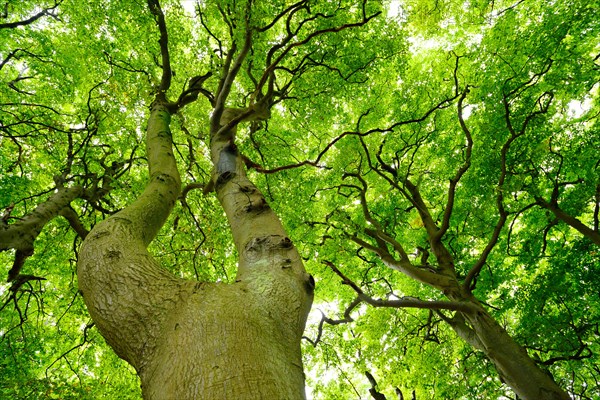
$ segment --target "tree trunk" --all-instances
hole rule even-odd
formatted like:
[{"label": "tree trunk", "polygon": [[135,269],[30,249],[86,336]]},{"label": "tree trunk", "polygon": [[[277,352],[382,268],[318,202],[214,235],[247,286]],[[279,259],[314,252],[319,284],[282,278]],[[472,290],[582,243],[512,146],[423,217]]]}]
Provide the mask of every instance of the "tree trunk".
[{"label": "tree trunk", "polygon": [[[453,301],[471,303],[477,312],[457,312],[452,319],[443,317],[459,335],[475,348],[483,352],[495,366],[503,382],[510,386],[519,397],[526,400],[567,400],[571,397],[555,383],[551,375],[542,370],[529,356],[523,347],[516,343],[504,328],[483,308],[481,304],[471,293],[471,289],[459,283],[454,266],[454,260],[451,253],[442,241],[442,237],[448,225],[442,229],[438,228],[421,195],[417,186],[406,180],[405,184],[412,197],[413,204],[417,207],[429,238],[429,243],[439,266],[435,274],[420,275],[422,281],[443,292],[446,297]],[[447,224],[451,213],[447,213]],[[478,270],[474,266],[471,271]]]},{"label": "tree trunk", "polygon": [[[312,300],[314,281],[304,270],[300,257],[275,214],[268,207],[258,189],[247,179],[237,152],[233,152],[216,138],[213,148],[218,197],[226,211],[240,258],[236,282],[232,284],[191,282],[176,278],[160,267],[146,249],[168,216],[179,194],[180,180],[172,152],[172,142],[169,130],[170,113],[165,102],[155,101],[148,124],[147,141],[150,181],[142,195],[125,209],[97,225],[86,238],[79,255],[78,268],[79,285],[91,315],[103,336],[118,355],[135,367],[141,379],[144,399],[305,399],[300,345],[301,337]],[[223,169],[224,164],[236,166],[235,170]]]},{"label": "tree trunk", "polygon": [[284,317],[294,315],[296,310],[277,310],[277,296],[273,296],[274,286],[261,292],[253,283],[239,282],[232,285],[222,284],[200,284],[193,286],[180,302],[164,326],[162,337],[148,369],[141,374],[145,399],[304,399],[304,379],[301,359],[299,321],[290,326],[277,312],[286,311]]},{"label": "tree trunk", "polygon": [[494,365],[502,381],[509,385],[520,398],[527,400],[566,400],[570,399],[567,393],[560,388],[554,381],[551,375],[542,370],[529,356],[524,348],[517,344],[508,333],[473,297],[470,302],[480,310],[474,313],[457,313],[453,319],[447,321],[459,336],[475,348],[483,352]]},{"label": "tree trunk", "polygon": [[517,344],[503,328],[486,312],[481,312],[477,314],[466,316],[482,345],[485,353],[494,364],[500,376],[515,392],[520,398],[535,400],[548,400],[571,399],[568,395],[556,384],[550,375],[538,367],[521,346]]}]

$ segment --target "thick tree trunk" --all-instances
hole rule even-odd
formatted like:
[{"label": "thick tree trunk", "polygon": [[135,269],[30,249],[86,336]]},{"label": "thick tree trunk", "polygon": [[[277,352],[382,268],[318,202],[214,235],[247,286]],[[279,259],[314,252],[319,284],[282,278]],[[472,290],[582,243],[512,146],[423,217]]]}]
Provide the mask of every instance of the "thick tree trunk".
[{"label": "thick tree trunk", "polygon": [[[304,380],[300,350],[299,324],[289,325],[277,314],[276,303],[282,296],[274,296],[267,290],[260,292],[253,283],[239,282],[232,285],[222,284],[198,284],[181,300],[164,326],[161,340],[148,369],[141,374],[145,399],[304,399]],[[286,311],[285,315],[295,314],[294,310]]]},{"label": "thick tree trunk", "polygon": [[169,130],[170,115],[163,103],[155,102],[148,122],[147,147],[150,179],[143,193],[129,206],[95,226],[83,242],[78,258],[78,277],[79,287],[91,315],[99,330],[116,353],[135,367],[140,373],[144,371],[163,331],[166,318],[179,302],[186,283],[177,279],[159,266],[146,249],[170,213],[180,191],[180,179],[171,150],[171,138]]},{"label": "thick tree trunk", "polygon": [[141,379],[144,399],[305,399],[300,340],[311,303],[314,281],[304,270],[300,257],[275,214],[269,209],[257,188],[247,179],[237,152],[216,139],[213,148],[218,197],[225,209],[240,256],[238,273],[234,284],[189,282],[173,277],[159,266],[145,250],[168,216],[179,194],[180,182],[173,155],[169,124],[170,116],[166,105],[155,102],[148,125],[147,139],[150,181],[142,195],[128,207],[95,227],[86,238],[79,255],[78,270],[79,285],[88,308],[101,333],[116,353],[136,368]]}]

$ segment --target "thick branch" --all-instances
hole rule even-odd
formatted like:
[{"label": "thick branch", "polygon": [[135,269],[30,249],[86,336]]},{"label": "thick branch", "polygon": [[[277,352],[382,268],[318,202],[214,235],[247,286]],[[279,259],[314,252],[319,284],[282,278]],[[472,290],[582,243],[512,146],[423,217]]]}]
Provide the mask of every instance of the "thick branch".
[{"label": "thick branch", "polygon": [[369,392],[370,393],[374,400],[387,400],[386,396],[378,391],[377,388],[377,383],[375,379],[372,374],[368,371],[365,371],[365,374],[371,385],[371,389],[370,387]]},{"label": "thick branch", "polygon": [[59,188],[44,202],[40,204],[29,214],[21,218],[13,224],[7,225],[0,225],[0,251],[9,249],[26,250],[31,249],[35,240],[45,225],[52,219],[59,215],[62,210],[66,207],[75,199],[82,196],[83,192],[83,188],[79,186],[69,188],[63,187]]},{"label": "thick branch", "polygon": [[413,266],[409,260],[397,260],[392,257],[384,246],[382,247],[376,247],[353,235],[350,239],[362,247],[373,252],[378,255],[380,259],[385,265],[394,270],[401,272],[407,276],[425,284],[444,290],[448,289],[455,286],[452,281],[452,279],[445,275],[434,273],[427,269],[423,269]]},{"label": "thick branch", "polygon": [[472,328],[468,326],[464,317],[461,313],[457,313],[451,318],[449,318],[442,313],[440,310],[436,311],[436,312],[439,317],[451,326],[451,327],[456,333],[460,337],[464,340],[474,348],[481,351],[485,351],[485,347],[481,342],[476,333]]},{"label": "thick branch", "polygon": [[167,105],[157,100],[153,103],[146,134],[148,165],[150,177],[145,190],[136,201],[114,216],[130,220],[133,224],[132,229],[137,237],[146,245],[150,243],[158,232],[168,217],[179,195],[181,188],[181,180],[172,148],[172,137],[170,129],[170,113]]},{"label": "thick branch", "polygon": [[83,239],[87,236],[89,232],[83,225],[79,219],[79,217],[75,211],[69,206],[67,206],[61,211],[61,215],[68,221],[72,229]]},{"label": "thick branch", "polygon": [[536,201],[538,205],[549,210],[559,219],[578,231],[597,245],[600,246],[600,234],[592,229],[588,227],[578,219],[570,215],[560,208],[558,204],[552,203],[546,201],[540,197],[536,197]]},{"label": "thick branch", "polygon": [[56,0],[54,6],[42,9],[41,11],[29,18],[24,20],[7,23],[0,24],[0,29],[7,29],[14,28],[20,26],[25,26],[30,24],[34,22],[40,18],[47,15],[52,16],[55,16],[50,12],[61,4],[63,0]]},{"label": "thick branch", "polygon": [[[217,135],[211,138],[210,148],[213,165],[213,175],[214,189],[227,217],[233,240],[239,256],[236,284],[266,299],[263,305],[268,308],[270,316],[280,324],[284,330],[299,341],[301,337],[312,300],[315,283],[313,278],[305,271],[301,257],[277,215],[270,207],[260,189],[248,179],[243,160],[235,144],[235,136]],[[240,110],[234,110],[227,108],[219,124],[226,127]]]},{"label": "thick branch", "polygon": [[407,296],[397,299],[391,300],[379,299],[375,299],[365,294],[357,284],[347,277],[332,263],[328,261],[323,261],[324,264],[328,266],[342,279],[342,283],[351,287],[357,294],[357,299],[375,307],[390,308],[416,308],[438,310],[444,309],[449,310],[467,312],[476,312],[480,309],[473,304],[468,302],[448,301],[435,300],[431,301],[427,301],[412,297]]},{"label": "thick branch", "polygon": [[168,34],[164,14],[160,5],[159,0],[147,0],[148,7],[153,15],[158,27],[160,34],[159,42],[161,51],[162,67],[163,72],[159,89],[159,94],[164,96],[170,87],[172,75],[168,45]]}]

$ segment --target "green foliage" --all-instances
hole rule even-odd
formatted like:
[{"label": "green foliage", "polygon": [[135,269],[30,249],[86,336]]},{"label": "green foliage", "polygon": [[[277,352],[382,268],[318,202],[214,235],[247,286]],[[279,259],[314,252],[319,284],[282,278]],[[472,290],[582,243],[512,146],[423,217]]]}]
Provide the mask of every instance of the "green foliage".
[{"label": "green foliage", "polygon": [[[331,262],[373,299],[395,299],[408,296],[441,301],[444,294],[386,266],[377,255],[351,239],[372,240],[364,230],[373,227],[364,212],[361,194],[373,219],[405,249],[411,262],[418,264],[429,243],[423,220],[403,192],[406,178],[416,184],[435,222],[440,224],[448,207],[449,183],[467,159],[467,138],[459,119],[458,98],[465,92],[462,117],[474,141],[469,167],[457,184],[449,227],[442,240],[451,253],[458,277],[462,280],[484,252],[503,213],[507,217],[476,281],[473,293],[490,312],[575,399],[599,398],[600,249],[590,236],[559,217],[545,203],[562,210],[598,235],[600,194],[599,163],[600,26],[595,3],[576,0],[511,2],[409,0],[365,3],[366,17],[382,12],[362,26],[310,37],[311,33],[361,21],[363,5],[348,1],[310,1],[287,21],[297,34],[287,41],[286,16],[268,30],[255,32],[251,49],[232,88],[229,107],[247,107],[266,68],[282,55],[275,71],[278,98],[268,122],[239,127],[237,148],[261,167],[250,173],[282,220],[317,282],[315,303],[305,335],[304,350],[307,382],[314,399],[369,398],[366,370],[376,378],[379,391],[392,399],[398,387],[406,398],[480,399],[514,396],[482,354],[459,339],[438,313],[421,309],[372,308],[363,303],[348,313],[352,319],[338,324],[320,324],[322,316],[340,322],[357,293],[323,262]],[[85,1],[8,1],[0,23],[23,21],[48,6],[46,14],[32,23],[0,31],[0,230],[28,215],[60,185],[84,187],[89,195],[70,203],[86,230],[126,205],[143,189],[147,176],[143,139],[148,107],[161,77],[159,35],[145,2]],[[0,399],[133,399],[141,397],[136,373],[110,351],[94,326],[77,291],[75,263],[81,240],[63,217],[57,217],[44,227],[21,273],[45,279],[28,281],[14,293],[10,283],[0,285]],[[280,1],[255,1],[249,14],[246,1],[165,1],[160,2],[167,18],[173,80],[170,98],[176,99],[191,77],[213,72],[203,87],[214,92],[231,43],[243,39],[245,25],[260,29],[292,3]],[[178,276],[201,281],[234,281],[237,259],[225,218],[214,196],[196,188],[186,192],[150,249],[162,265]],[[211,105],[202,97],[176,114],[171,125],[183,186],[207,183],[212,170],[206,146]],[[15,259],[14,250],[0,252],[0,262],[7,273]],[[433,254],[427,261],[436,268]]]}]

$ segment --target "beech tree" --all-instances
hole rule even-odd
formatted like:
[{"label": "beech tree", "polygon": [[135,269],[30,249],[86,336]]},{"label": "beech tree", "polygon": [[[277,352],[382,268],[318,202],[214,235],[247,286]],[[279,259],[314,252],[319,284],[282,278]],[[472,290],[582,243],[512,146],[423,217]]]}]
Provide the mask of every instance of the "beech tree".
[{"label": "beech tree", "polygon": [[223,399],[458,398],[590,399],[600,395],[598,356],[600,208],[598,111],[599,61],[597,5],[576,1],[557,2],[301,1],[296,2],[155,0],[105,3],[59,1],[4,3],[0,28],[0,168],[0,251],[7,278],[1,289],[2,397],[15,398]]}]

